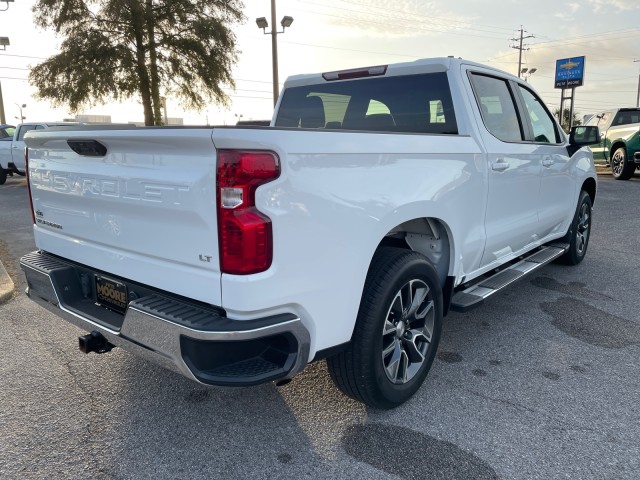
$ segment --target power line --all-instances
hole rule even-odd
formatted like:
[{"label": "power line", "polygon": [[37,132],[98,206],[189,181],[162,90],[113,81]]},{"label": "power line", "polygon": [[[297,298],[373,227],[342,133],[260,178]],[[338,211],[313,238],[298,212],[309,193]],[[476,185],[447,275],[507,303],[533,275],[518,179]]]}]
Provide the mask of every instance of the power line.
[{"label": "power line", "polygon": [[[394,9],[394,12],[406,15],[412,20],[418,18],[422,18],[428,20],[430,24],[435,24],[440,25],[446,28],[464,28],[467,30],[471,30],[488,33],[501,33],[475,28],[471,25],[478,25],[505,31],[511,30],[506,28],[480,24],[464,21],[453,20],[446,17],[428,16],[406,11]],[[383,17],[402,21],[406,21],[407,17],[400,17],[396,15],[388,15],[387,9],[357,2],[351,2],[344,0],[338,0],[344,3],[365,7],[369,10],[372,8],[385,11],[385,13],[373,13],[366,11],[349,9],[321,3],[317,3],[306,0],[299,0],[299,2],[322,7],[368,15],[374,15],[377,17]],[[320,13],[318,12],[310,12],[313,13]]]},{"label": "power line", "polygon": [[281,40],[280,43],[292,44],[306,46],[318,48],[322,48],[334,50],[349,51],[361,53],[379,54],[384,55],[405,57],[412,58],[416,59],[421,57],[413,55],[400,54],[396,53],[367,51],[365,50],[353,49],[338,47],[334,47],[321,45],[311,44],[296,42]]},{"label": "power line", "polygon": [[585,38],[595,38],[610,35],[625,35],[619,38],[625,38],[628,33],[634,32],[640,35],[640,29],[636,28],[629,28],[629,29],[604,32],[591,34],[581,35],[564,39],[552,40],[540,42],[535,42],[531,44],[533,46],[545,44],[556,43],[566,44],[566,40],[577,40]]},{"label": "power line", "polygon": [[[399,10],[394,10],[394,11],[415,17],[419,17],[427,19],[431,21],[433,19],[443,19],[447,21],[451,20],[447,17],[440,17],[429,15],[421,15],[414,12],[403,11]],[[382,7],[378,7],[358,2],[354,2],[345,0],[337,0],[344,3],[355,4],[363,6],[369,8],[374,8],[382,10],[386,10]],[[490,25],[473,22],[473,25],[478,25],[490,28],[506,31],[512,31],[512,29]],[[471,25],[471,22],[458,22],[465,26]],[[306,3],[311,3],[303,0],[298,0]]]},{"label": "power line", "polygon": [[0,56],[18,57],[21,58],[31,58],[36,59],[47,60],[47,58],[41,57],[30,56],[22,55],[10,54],[2,53],[4,54],[0,54]]},{"label": "power line", "polygon": [[[449,35],[458,35],[468,37],[491,38],[498,39],[504,37],[483,35],[475,35],[464,32],[457,33],[447,30],[412,27],[407,25],[399,24],[395,24],[388,22],[380,22],[365,19],[357,20],[347,17],[325,13],[300,9],[295,9],[297,10],[309,13],[347,20],[352,24],[354,23],[379,25],[388,29],[390,25],[395,25],[403,28],[403,30],[410,30],[422,32],[434,32]],[[357,13],[365,14],[367,13],[358,11]]]}]

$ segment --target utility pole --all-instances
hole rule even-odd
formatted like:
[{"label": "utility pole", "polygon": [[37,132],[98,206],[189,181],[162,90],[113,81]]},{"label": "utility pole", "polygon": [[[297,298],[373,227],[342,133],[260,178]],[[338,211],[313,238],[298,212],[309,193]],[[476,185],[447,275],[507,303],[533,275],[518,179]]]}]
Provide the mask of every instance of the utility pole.
[{"label": "utility pole", "polygon": [[510,47],[519,50],[518,74],[518,78],[521,76],[522,54],[522,50],[528,50],[530,49],[523,46],[523,40],[530,38],[535,38],[534,35],[530,35],[524,36],[525,31],[521,25],[519,38],[514,38],[510,39],[511,41],[518,42],[518,45],[513,45]]},{"label": "utility pole", "polygon": [[[638,89],[636,105],[637,108],[640,107],[640,73],[638,76]],[[640,60],[636,59],[634,59],[634,62],[640,62]]]}]

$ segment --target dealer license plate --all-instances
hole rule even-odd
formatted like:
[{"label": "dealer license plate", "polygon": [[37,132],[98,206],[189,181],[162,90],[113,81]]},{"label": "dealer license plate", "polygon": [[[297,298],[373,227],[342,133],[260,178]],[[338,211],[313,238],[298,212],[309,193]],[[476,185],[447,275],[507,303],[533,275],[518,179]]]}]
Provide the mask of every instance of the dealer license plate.
[{"label": "dealer license plate", "polygon": [[107,308],[121,314],[125,313],[128,303],[128,294],[126,286],[121,283],[102,276],[95,276],[97,303],[103,307]]}]

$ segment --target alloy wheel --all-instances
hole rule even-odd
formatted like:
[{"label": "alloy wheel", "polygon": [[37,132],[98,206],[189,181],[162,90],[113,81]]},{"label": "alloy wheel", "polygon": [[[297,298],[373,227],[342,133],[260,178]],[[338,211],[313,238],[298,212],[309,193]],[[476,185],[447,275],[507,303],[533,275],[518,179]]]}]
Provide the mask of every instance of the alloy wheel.
[{"label": "alloy wheel", "polygon": [[580,209],[576,234],[576,250],[579,255],[583,255],[586,249],[588,238],[590,231],[590,211],[588,203],[583,203]]},{"label": "alloy wheel", "polygon": [[382,362],[386,376],[393,384],[404,384],[411,380],[420,370],[426,360],[434,329],[435,313],[433,295],[426,283],[416,279],[408,282],[397,292],[393,299],[386,316],[383,328]]}]

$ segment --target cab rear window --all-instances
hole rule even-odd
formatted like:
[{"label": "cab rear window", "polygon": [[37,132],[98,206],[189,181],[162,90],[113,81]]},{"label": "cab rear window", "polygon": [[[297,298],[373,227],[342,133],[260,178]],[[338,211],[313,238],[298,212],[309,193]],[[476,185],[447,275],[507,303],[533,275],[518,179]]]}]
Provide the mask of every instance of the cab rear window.
[{"label": "cab rear window", "polygon": [[386,132],[457,134],[458,130],[446,73],[430,73],[417,75],[367,78],[288,88],[284,93],[275,124],[278,127],[288,127],[310,129],[335,129]]}]

